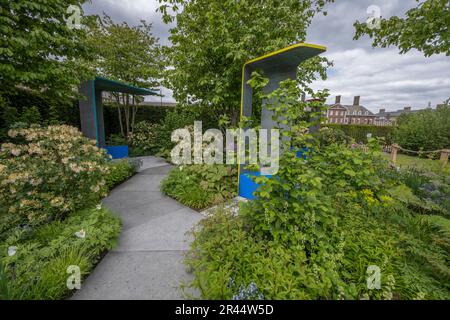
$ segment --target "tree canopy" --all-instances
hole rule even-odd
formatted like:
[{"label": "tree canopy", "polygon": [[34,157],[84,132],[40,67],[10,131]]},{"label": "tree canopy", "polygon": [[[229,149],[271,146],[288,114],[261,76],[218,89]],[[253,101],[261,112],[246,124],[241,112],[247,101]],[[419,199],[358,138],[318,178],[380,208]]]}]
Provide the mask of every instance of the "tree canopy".
[{"label": "tree canopy", "polygon": [[407,11],[404,19],[396,16],[380,20],[380,28],[372,28],[366,24],[358,21],[354,24],[356,31],[354,38],[356,41],[364,35],[368,35],[373,41],[373,47],[387,47],[392,45],[396,46],[400,49],[400,53],[405,53],[414,48],[424,53],[425,56],[442,53],[450,56],[450,4],[449,0],[429,0],[421,1],[417,0],[418,6]]},{"label": "tree canopy", "polygon": [[[236,121],[238,114],[240,97],[241,73],[243,63],[250,59],[298,42],[305,41],[307,29],[315,15],[323,10],[326,3],[334,0],[310,0],[306,1],[290,0],[191,0],[160,0],[160,10],[166,23],[176,20],[176,25],[170,31],[170,40],[173,46],[165,48],[169,67],[166,74],[166,85],[174,90],[174,97],[180,102],[186,101],[199,102],[216,110],[217,115],[226,114]],[[324,58],[314,58],[313,71],[323,70]],[[311,73],[306,72],[304,79],[309,79]]]},{"label": "tree canopy", "polygon": [[73,97],[82,77],[88,74],[88,70],[82,61],[89,58],[89,48],[85,47],[81,40],[85,36],[86,32],[84,28],[74,28],[66,21],[70,16],[69,6],[77,6],[82,14],[81,5],[86,1],[82,0],[68,0],[36,1],[26,0],[16,1],[0,0],[0,28],[2,36],[0,38],[0,99],[5,92],[10,93],[20,88],[35,91],[42,95],[64,99],[68,97]]},{"label": "tree canopy", "polygon": [[[114,23],[110,17],[105,14],[103,17],[97,17],[96,23],[91,26],[87,40],[87,45],[94,49],[95,58],[91,63],[91,67],[95,70],[97,74],[111,79],[120,81],[137,86],[150,89],[158,85],[161,75],[163,66],[160,47],[158,43],[158,38],[154,37],[152,33],[152,25],[142,21],[138,26],[129,26],[126,22],[120,23]],[[123,136],[128,138],[133,127],[138,103],[141,98],[123,94],[113,94],[117,104],[120,125]]]},{"label": "tree canopy", "polygon": [[134,85],[147,88],[151,88],[159,84],[158,80],[161,76],[162,64],[160,47],[158,43],[159,39],[153,36],[152,31],[152,25],[142,20],[140,24],[136,26],[130,26],[126,22],[118,23],[113,22],[107,14],[102,17],[97,17],[96,24],[92,25],[89,31],[88,40],[88,46],[94,48],[95,58],[91,63],[95,69],[97,74],[102,76]]}]

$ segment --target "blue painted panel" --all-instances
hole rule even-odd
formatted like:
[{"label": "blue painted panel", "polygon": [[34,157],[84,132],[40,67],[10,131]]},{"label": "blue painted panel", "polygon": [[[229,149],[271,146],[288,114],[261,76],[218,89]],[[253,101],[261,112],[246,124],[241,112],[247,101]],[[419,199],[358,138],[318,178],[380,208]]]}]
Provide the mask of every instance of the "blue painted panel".
[{"label": "blue painted panel", "polygon": [[[256,198],[253,194],[257,189],[260,186],[252,180],[251,177],[260,176],[261,176],[260,172],[245,172],[240,174],[239,181],[239,196],[250,200]],[[307,153],[309,150],[309,148],[302,148],[296,152],[296,157],[306,159],[307,157]],[[269,175],[265,176],[268,177],[272,177]]]},{"label": "blue painted panel", "polygon": [[[256,197],[252,194],[258,189],[259,185],[253,181],[251,177],[254,177],[261,176],[260,172],[245,172],[240,174],[239,181],[239,196],[240,196],[247,199],[253,199]],[[270,175],[266,175],[266,177],[271,177]]]},{"label": "blue painted panel", "polygon": [[112,156],[113,159],[116,159],[127,158],[129,154],[128,146],[126,145],[122,145],[124,146],[108,146],[104,147],[107,151],[108,154]]}]

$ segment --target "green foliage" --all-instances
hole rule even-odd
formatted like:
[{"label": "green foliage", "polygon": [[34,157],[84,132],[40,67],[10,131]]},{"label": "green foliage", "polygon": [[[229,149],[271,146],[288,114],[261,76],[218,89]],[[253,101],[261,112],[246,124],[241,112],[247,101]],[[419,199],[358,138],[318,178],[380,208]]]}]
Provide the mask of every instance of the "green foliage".
[{"label": "green foliage", "polygon": [[20,118],[20,122],[26,123],[29,124],[40,124],[42,120],[41,121],[41,116],[39,110],[36,106],[33,106],[29,108],[26,108],[24,112],[21,114]]},{"label": "green foliage", "polygon": [[172,131],[194,125],[194,121],[202,121],[202,127],[204,131],[210,128],[215,128],[217,123],[211,115],[209,109],[200,105],[178,105],[175,109],[168,111],[164,119],[160,124],[157,131],[156,144],[159,148],[158,155],[170,160],[170,153],[175,145],[171,140]]},{"label": "green foliage", "polygon": [[326,273],[321,270],[314,270],[306,265],[308,258],[300,246],[285,247],[275,242],[258,239],[247,231],[247,226],[242,218],[234,216],[226,211],[220,210],[213,215],[200,222],[199,230],[194,232],[194,241],[186,261],[187,265],[193,270],[194,278],[192,285],[200,291],[202,297],[206,299],[232,299],[238,292],[229,283],[234,283],[235,287],[244,286],[254,283],[265,299],[313,299],[320,296],[326,297],[327,288],[332,285],[322,280],[330,274],[334,274],[333,269]]},{"label": "green foliage", "polygon": [[406,13],[406,17],[402,18],[395,16],[380,21],[380,28],[371,28],[365,23],[360,23],[358,20],[354,25],[357,31],[354,37],[355,41],[364,35],[369,35],[373,40],[373,47],[387,47],[391,45],[397,46],[400,50],[400,53],[405,53],[414,48],[424,53],[425,56],[442,53],[450,56],[450,46],[448,26],[450,21],[450,5],[448,0],[420,0],[416,8],[409,9]]},{"label": "green foliage", "polygon": [[420,170],[413,168],[402,168],[394,173],[396,179],[405,185],[391,191],[396,193],[401,200],[417,212],[427,214],[439,214],[450,217],[450,174],[448,170],[441,169],[440,171],[425,170],[423,169]]},{"label": "green foliage", "polygon": [[[292,0],[245,0],[241,1],[229,0],[160,0],[161,5],[160,10],[166,23],[177,20],[176,26],[170,30],[171,46],[166,48],[167,64],[175,68],[166,71],[166,85],[174,90],[174,96],[177,101],[188,101],[199,102],[212,109],[218,119],[224,114],[228,116],[232,125],[236,125],[239,117],[240,95],[242,64],[251,59],[305,40],[307,29],[315,15],[323,9],[328,0],[308,0],[304,1]],[[323,76],[327,62],[325,58],[316,57],[306,64],[299,73],[309,84],[316,76],[316,72]]]},{"label": "green foliage", "polygon": [[162,192],[174,198],[184,204],[195,209],[202,209],[223,202],[236,196],[237,186],[237,169],[231,166],[221,165],[190,165],[188,166],[180,166],[172,170],[169,174],[163,181],[161,185]]},{"label": "green foliage", "polygon": [[123,182],[133,175],[137,170],[141,163],[137,163],[132,161],[128,159],[122,159],[120,160],[112,161],[108,163],[109,171],[105,179],[106,181],[106,185],[109,190]]},{"label": "green foliage", "polygon": [[134,126],[133,131],[130,138],[131,142],[132,152],[134,156],[142,156],[147,155],[154,154],[156,150],[160,147],[157,143],[157,137],[160,126],[158,124],[154,124],[147,121],[141,121]]},{"label": "green foliage", "polygon": [[107,140],[107,144],[110,146],[119,146],[128,145],[128,143],[126,139],[120,134],[115,133],[110,135]]},{"label": "green foliage", "polygon": [[417,112],[400,116],[397,122],[398,124],[394,133],[395,141],[397,143],[403,148],[416,151],[422,150],[426,151],[431,150],[438,150],[448,148],[450,148],[450,106],[438,108],[437,110],[421,110]]},{"label": "green foliage", "polygon": [[342,130],[335,128],[323,127],[315,134],[315,138],[318,140],[319,146],[325,146],[333,144],[343,144],[347,145],[351,143],[352,138],[351,138],[345,134]]},{"label": "green foliage", "polygon": [[[298,87],[291,81],[285,81],[268,97],[278,102],[269,107],[275,112],[274,120],[281,126],[289,126],[290,130],[284,130],[286,148],[280,158],[280,167],[276,176],[253,178],[260,186],[255,193],[255,200],[241,204],[238,216],[219,211],[201,222],[194,234],[194,240],[187,261],[195,276],[191,286],[200,290],[203,298],[228,299],[241,295],[235,291],[253,284],[265,299],[450,299],[450,284],[448,221],[414,212],[408,209],[408,200],[395,190],[408,188],[390,171],[376,139],[369,139],[367,149],[340,143],[320,145],[307,129],[321,118],[317,116],[307,117],[307,103],[298,104]],[[370,290],[367,285],[368,266],[379,266],[381,273],[381,290]],[[312,109],[320,114],[326,92],[320,93]],[[307,146],[306,158],[296,158],[295,150]]]},{"label": "green foliage", "polygon": [[[66,219],[62,221],[54,221],[48,224],[35,228],[24,228],[18,227],[6,237],[3,234],[0,246],[0,266],[3,266],[3,274],[0,270],[0,297],[7,299],[62,299],[71,293],[66,285],[69,274],[66,269],[72,265],[80,267],[81,276],[85,277],[101,258],[104,253],[115,245],[120,229],[120,220],[104,209],[86,209],[72,214]],[[16,253],[11,256],[6,255],[10,246],[18,247]],[[85,233],[85,238],[79,238],[74,234],[82,229]]]},{"label": "green foliage", "polygon": [[38,2],[29,0],[17,1],[11,1],[1,0],[0,27],[2,35],[0,42],[0,75],[0,97],[6,93],[15,92],[21,87],[25,87],[42,96],[59,99],[61,101],[76,96],[76,91],[72,89],[78,86],[81,78],[87,78],[90,73],[83,61],[88,60],[90,49],[83,42],[86,33],[84,29],[70,28],[66,21],[68,17],[67,10],[70,4],[80,7],[86,1],[66,0],[42,1]]},{"label": "green foliage", "polygon": [[392,136],[395,129],[391,126],[384,126],[362,125],[352,125],[326,124],[326,127],[341,130],[346,135],[352,138],[358,143],[367,143],[368,139],[366,135],[371,134],[373,138],[378,138],[376,137],[384,138],[386,144],[390,145],[394,142]]},{"label": "green foliage", "polygon": [[[446,299],[450,298],[448,258],[449,249],[448,220],[434,216],[425,216],[409,212],[394,195],[390,196],[387,190],[400,184],[384,175],[387,167],[377,150],[366,153],[360,149],[348,149],[341,145],[330,145],[317,150],[307,161],[288,154],[282,157],[282,164],[276,179],[259,178],[261,186],[256,193],[257,199],[241,205],[239,216],[219,211],[203,221],[194,234],[195,239],[186,262],[193,271],[195,277],[191,285],[200,290],[203,298],[212,299],[230,299],[237,293],[228,286],[229,281],[245,286],[253,281],[266,299]],[[367,269],[371,264],[381,268],[381,290],[369,290],[366,285]]]},{"label": "green foliage", "polygon": [[0,152],[0,214],[0,231],[20,223],[38,224],[50,221],[55,218],[62,216],[96,202],[101,197],[105,195],[106,189],[103,177],[108,171],[106,164],[107,158],[104,150],[98,148],[93,141],[87,140],[77,128],[66,126],[55,126],[41,127],[37,126],[28,128],[11,129],[8,133],[13,142],[2,144]]}]

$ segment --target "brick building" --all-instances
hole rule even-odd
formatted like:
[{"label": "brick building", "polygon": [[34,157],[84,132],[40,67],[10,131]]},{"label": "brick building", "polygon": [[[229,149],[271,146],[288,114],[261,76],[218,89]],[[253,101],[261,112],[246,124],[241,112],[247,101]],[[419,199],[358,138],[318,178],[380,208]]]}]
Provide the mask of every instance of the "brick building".
[{"label": "brick building", "polygon": [[346,124],[366,124],[371,125],[375,124],[376,115],[375,115],[370,111],[360,104],[360,96],[355,96],[354,100],[352,105],[345,105],[341,104],[341,96],[337,96],[334,104],[329,107],[327,111],[327,123]]}]

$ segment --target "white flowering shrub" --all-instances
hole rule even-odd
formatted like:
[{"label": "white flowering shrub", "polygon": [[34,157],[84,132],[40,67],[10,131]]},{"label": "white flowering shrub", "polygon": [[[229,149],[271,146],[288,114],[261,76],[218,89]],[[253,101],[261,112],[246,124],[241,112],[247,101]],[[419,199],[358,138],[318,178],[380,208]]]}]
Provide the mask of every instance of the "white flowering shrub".
[{"label": "white flowering shrub", "polygon": [[2,230],[8,225],[20,223],[31,224],[37,224],[50,221],[55,218],[63,216],[70,212],[90,205],[106,194],[105,181],[104,177],[108,172],[106,151],[97,147],[94,141],[85,138],[77,128],[65,125],[58,126],[36,127],[21,129],[13,129],[8,132],[11,142],[2,144],[0,151],[0,225]]},{"label": "white flowering shrub", "polygon": [[159,126],[156,124],[151,123],[147,121],[141,121],[134,126],[133,131],[130,135],[131,145],[135,153],[140,155],[144,155],[149,154],[157,150],[158,146],[157,139],[157,134]]}]

